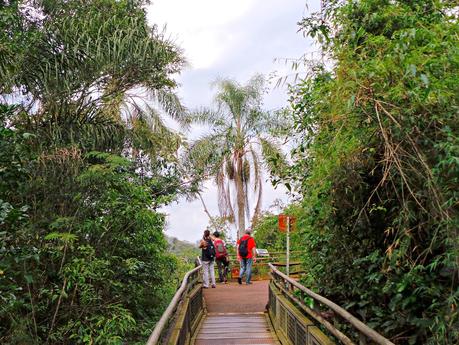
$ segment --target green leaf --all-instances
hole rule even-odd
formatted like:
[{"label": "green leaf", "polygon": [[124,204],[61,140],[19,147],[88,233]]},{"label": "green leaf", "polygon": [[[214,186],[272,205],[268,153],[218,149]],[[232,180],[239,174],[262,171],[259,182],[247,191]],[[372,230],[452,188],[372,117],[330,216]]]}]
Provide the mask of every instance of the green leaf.
[{"label": "green leaf", "polygon": [[29,284],[33,283],[34,279],[33,281],[33,276],[31,274],[28,274],[24,275],[24,277],[27,283]]}]

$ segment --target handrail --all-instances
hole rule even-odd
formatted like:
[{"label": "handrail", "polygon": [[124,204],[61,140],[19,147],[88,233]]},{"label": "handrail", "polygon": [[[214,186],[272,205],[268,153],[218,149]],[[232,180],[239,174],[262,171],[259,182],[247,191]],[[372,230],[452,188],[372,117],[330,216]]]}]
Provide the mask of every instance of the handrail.
[{"label": "handrail", "polygon": [[147,345],[155,345],[159,342],[161,335],[165,328],[169,319],[171,318],[174,311],[182,298],[183,293],[187,290],[188,278],[194,273],[200,270],[202,267],[201,261],[199,259],[199,265],[185,274],[183,279],[181,285],[175,294],[170,303],[164,312],[160,319],[155,326],[147,342]]},{"label": "handrail", "polygon": [[368,326],[366,325],[340,306],[305,287],[296,281],[292,279],[277,269],[270,263],[268,265],[274,274],[282,278],[282,279],[314,299],[327,306],[343,318],[357,329],[363,334],[370,339],[378,344],[383,345],[395,345],[391,341],[384,337]]},{"label": "handrail", "polygon": [[[286,252],[279,252],[275,251],[277,252],[268,252],[268,254],[266,255],[257,255],[257,258],[267,258],[281,256],[286,256]],[[298,256],[305,253],[304,251],[290,251],[290,255],[297,256]],[[236,257],[237,255],[237,253],[233,252],[231,252],[227,254],[231,257]]]}]

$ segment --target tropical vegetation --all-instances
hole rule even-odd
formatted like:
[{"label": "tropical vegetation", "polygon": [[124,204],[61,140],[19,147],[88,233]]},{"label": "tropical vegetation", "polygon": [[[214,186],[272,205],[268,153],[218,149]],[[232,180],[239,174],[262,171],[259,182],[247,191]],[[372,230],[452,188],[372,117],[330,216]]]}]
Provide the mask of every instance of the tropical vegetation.
[{"label": "tropical vegetation", "polygon": [[25,2],[12,0],[0,2],[0,94],[0,343],[5,344],[99,344],[144,343],[175,288],[181,272],[177,258],[167,252],[167,243],[163,233],[165,218],[157,209],[173,200],[180,191],[176,152],[181,144],[180,136],[165,127],[161,113],[183,121],[186,111],[173,92],[177,84],[171,76],[183,67],[184,59],[179,48],[169,41],[155,28],[147,25],[142,1],[78,0]]},{"label": "tropical vegetation", "polygon": [[[291,112],[294,125],[290,168],[279,169],[278,180],[292,186],[297,202],[286,211],[297,216],[297,225],[304,251],[303,263],[307,273],[304,283],[347,309],[397,344],[453,344],[459,342],[459,314],[457,308],[459,300],[459,159],[459,81],[458,77],[459,63],[457,7],[449,1],[409,1],[362,0],[358,1],[325,1],[322,11],[301,20],[300,27],[305,34],[316,39],[322,51],[322,60],[308,61],[309,75],[291,87]],[[265,225],[268,220],[260,222],[261,234],[267,233]]]},{"label": "tropical vegetation", "polygon": [[[171,298],[184,271],[193,266],[197,252],[193,245],[165,236],[165,216],[159,209],[182,196],[201,198],[202,182],[212,178],[217,185],[220,217],[213,217],[205,207],[210,220],[208,230],[223,229],[223,237],[232,238],[227,222],[235,223],[240,236],[248,225],[253,226],[258,246],[277,251],[285,249],[285,235],[277,231],[277,215],[261,209],[264,177],[267,172],[273,184],[286,186],[292,201],[282,212],[296,217],[296,228],[292,235],[292,249],[302,250],[303,284],[338,303],[396,344],[459,344],[459,45],[458,6],[453,0],[323,0],[321,10],[298,23],[304,35],[313,38],[320,49],[320,59],[303,61],[308,72],[290,85],[290,102],[284,111],[268,112],[262,108],[267,82],[258,74],[243,85],[229,78],[216,81],[215,104],[190,113],[176,96],[176,77],[186,63],[181,49],[156,27],[147,24],[144,0],[0,0],[0,343],[7,344],[143,344]],[[194,124],[202,125],[209,132],[193,142],[165,125],[166,116],[175,119],[185,129]],[[291,150],[285,159],[281,142]]]}]

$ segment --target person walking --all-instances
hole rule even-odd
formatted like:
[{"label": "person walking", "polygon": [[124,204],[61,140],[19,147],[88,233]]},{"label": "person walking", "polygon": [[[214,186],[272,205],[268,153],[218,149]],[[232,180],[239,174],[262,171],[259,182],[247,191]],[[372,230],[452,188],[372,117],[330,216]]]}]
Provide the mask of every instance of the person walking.
[{"label": "person walking", "polygon": [[220,283],[224,282],[226,285],[227,281],[227,278],[229,266],[229,259],[226,244],[220,237],[220,233],[216,230],[213,234],[213,241],[215,249],[216,255],[216,261],[218,269],[219,279]]},{"label": "person walking", "polygon": [[201,258],[203,273],[203,288],[209,288],[209,271],[210,273],[210,277],[212,289],[216,287],[214,267],[215,253],[215,248],[212,240],[210,234],[210,230],[205,230],[204,233],[203,238],[200,242],[199,247],[202,249]]},{"label": "person walking", "polygon": [[254,239],[251,235],[251,229],[249,228],[245,230],[245,235],[237,241],[237,247],[238,259],[240,262],[240,272],[238,280],[238,284],[242,284],[242,278],[245,273],[246,277],[246,284],[249,285],[251,284],[252,263],[256,261],[256,244]]}]

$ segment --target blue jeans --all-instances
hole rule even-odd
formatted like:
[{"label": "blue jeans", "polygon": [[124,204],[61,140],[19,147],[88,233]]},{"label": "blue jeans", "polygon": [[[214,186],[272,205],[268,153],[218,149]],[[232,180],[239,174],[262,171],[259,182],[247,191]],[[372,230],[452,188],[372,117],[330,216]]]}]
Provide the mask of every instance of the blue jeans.
[{"label": "blue jeans", "polygon": [[246,276],[246,283],[250,283],[251,278],[252,268],[253,259],[251,258],[242,258],[240,263],[241,265],[239,277],[242,278],[245,272]]}]

